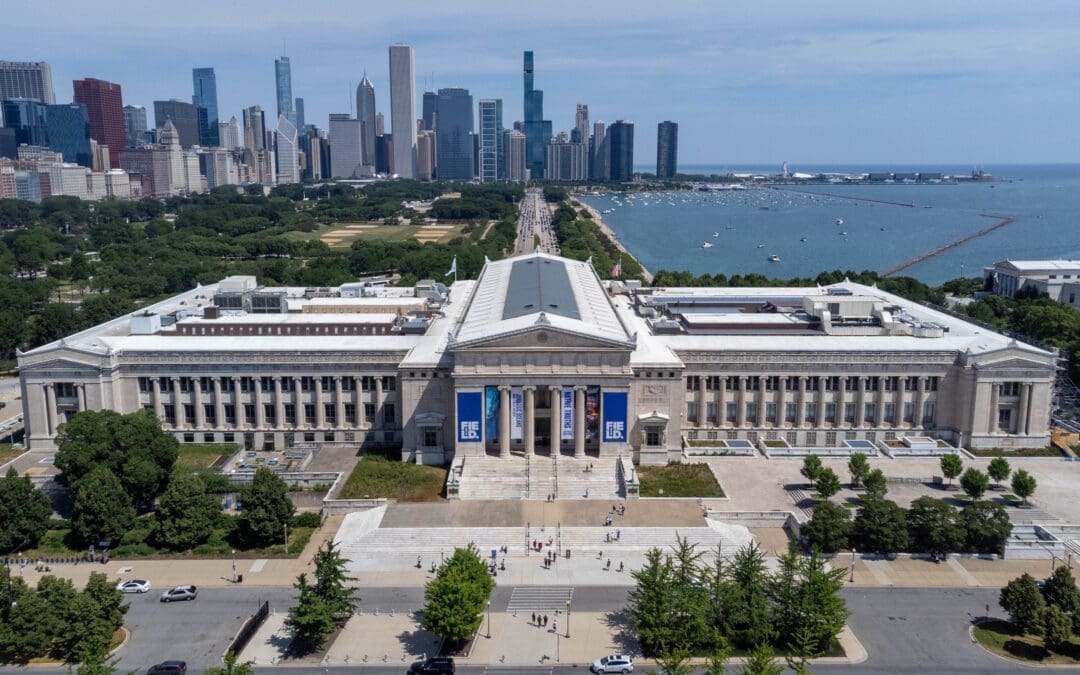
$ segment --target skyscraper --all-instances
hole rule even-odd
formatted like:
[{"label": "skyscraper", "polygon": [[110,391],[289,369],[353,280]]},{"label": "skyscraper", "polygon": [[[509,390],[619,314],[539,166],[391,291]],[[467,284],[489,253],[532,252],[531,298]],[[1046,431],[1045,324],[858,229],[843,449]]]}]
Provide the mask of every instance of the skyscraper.
[{"label": "skyscraper", "polygon": [[236,150],[242,146],[243,135],[235,115],[227,122],[223,122],[219,123],[219,138],[220,146],[231,151]]},{"label": "skyscraper", "polygon": [[87,167],[92,166],[90,128],[86,108],[81,104],[73,103],[46,106],[46,125],[50,149],[63,154],[64,161]]},{"label": "skyscraper", "polygon": [[374,171],[375,159],[376,113],[374,88],[365,73],[356,91],[356,114],[361,126],[362,154],[362,163],[366,166],[370,166]]},{"label": "skyscraper", "polygon": [[534,89],[534,60],[532,51],[524,51],[524,118],[523,130],[526,136],[526,163],[532,177],[538,179],[544,175],[544,169],[546,146],[552,135],[552,126],[550,121],[543,119],[543,91]]},{"label": "skyscraper", "polygon": [[45,62],[26,62],[0,61],[0,100],[23,98],[33,99],[45,104],[55,104],[55,99],[50,65]]},{"label": "skyscraper", "polygon": [[428,181],[432,180],[434,176],[435,132],[427,130],[420,130],[417,135],[417,179],[423,181]]},{"label": "skyscraper", "polygon": [[127,105],[123,107],[123,113],[125,128],[125,147],[130,148],[136,148],[147,142],[146,131],[147,133],[147,113],[145,107],[140,106]]},{"label": "skyscraper", "polygon": [[375,133],[376,137],[383,136],[385,133],[385,118],[383,113],[376,113],[375,120]]},{"label": "skyscraper", "polygon": [[297,142],[297,130],[286,114],[279,114],[278,119],[276,133],[277,183],[281,184],[300,183],[300,169]]},{"label": "skyscraper", "polygon": [[244,148],[251,151],[263,150],[265,146],[265,116],[260,106],[256,105],[245,109],[243,112],[244,132]]},{"label": "skyscraper", "polygon": [[677,171],[678,124],[670,121],[664,121],[658,124],[657,137],[657,165],[656,174],[658,178],[673,178]]},{"label": "skyscraper", "polygon": [[283,56],[275,60],[275,70],[277,115],[294,113],[293,104],[291,72],[291,66],[289,57]]},{"label": "skyscraper", "polygon": [[192,103],[196,107],[199,135],[199,145],[206,147],[213,147],[221,145],[218,130],[219,116],[217,99],[216,76],[213,68],[209,67],[193,68],[193,92]]},{"label": "skyscraper", "polygon": [[201,132],[199,115],[195,105],[187,102],[174,99],[166,101],[154,101],[155,128],[162,129],[167,119],[171,120],[179,137],[179,142],[182,148],[187,148],[200,144]]},{"label": "skyscraper", "polygon": [[362,128],[361,121],[354,119],[347,113],[331,113],[329,119],[330,165],[332,174],[327,177],[352,178],[364,175],[362,157]]},{"label": "skyscraper", "polygon": [[73,81],[74,101],[86,106],[90,124],[91,138],[109,147],[110,159],[110,167],[120,167],[119,150],[124,147],[126,140],[123,112],[122,91],[121,85],[92,78]]},{"label": "skyscraper", "polygon": [[572,136],[570,141],[588,145],[589,139],[589,113],[587,104],[577,104],[576,108],[575,123],[576,138]]},{"label": "skyscraper", "polygon": [[14,129],[16,145],[22,144],[40,146],[48,146],[48,135],[46,123],[46,105],[34,99],[21,98],[2,101],[2,117],[6,128]]},{"label": "skyscraper", "polygon": [[506,158],[506,181],[519,182],[526,180],[526,142],[525,136],[522,132],[515,130],[508,130],[503,133]]},{"label": "skyscraper", "polygon": [[[588,145],[572,141],[565,132],[560,132],[546,147],[545,179],[563,181],[582,181],[588,178]],[[579,135],[575,127],[575,136]]]},{"label": "skyscraper", "polygon": [[294,119],[292,120],[299,135],[302,129],[306,126],[304,110],[304,100],[301,96],[294,99]]},{"label": "skyscraper", "polygon": [[[474,177],[473,166],[473,100],[467,89],[459,88],[438,89],[438,107],[439,113],[436,120],[436,152],[439,160],[438,167],[438,177],[442,180],[456,180],[469,181]],[[397,130],[395,126],[394,137],[397,142]]]},{"label": "skyscraper", "polygon": [[499,160],[502,141],[502,99],[481,99],[478,104],[479,126],[479,144],[480,164],[479,177],[482,182],[492,182],[499,179]]},{"label": "skyscraper", "polygon": [[438,97],[436,93],[428,91],[423,93],[422,102],[422,112],[423,126],[425,130],[434,130],[437,116],[437,105]]},{"label": "skyscraper", "polygon": [[610,181],[631,181],[633,176],[634,140],[634,125],[632,121],[618,120],[608,128],[607,137],[609,148],[609,161]]},{"label": "skyscraper", "polygon": [[[390,95],[391,99],[391,128],[393,139],[393,169],[400,177],[410,179],[415,178],[416,150],[416,111],[415,88],[414,51],[412,46],[401,44],[389,46]],[[471,100],[469,113],[471,119]]]},{"label": "skyscraper", "polygon": [[608,170],[608,147],[606,141],[606,134],[605,123],[602,121],[597,121],[593,123],[593,132],[590,141],[590,180],[605,180],[609,177]]}]

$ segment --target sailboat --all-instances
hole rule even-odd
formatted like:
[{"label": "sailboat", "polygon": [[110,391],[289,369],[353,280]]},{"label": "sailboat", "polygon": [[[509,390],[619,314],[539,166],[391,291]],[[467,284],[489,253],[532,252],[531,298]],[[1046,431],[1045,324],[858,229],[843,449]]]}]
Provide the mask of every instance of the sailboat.
[{"label": "sailboat", "polygon": [[713,243],[706,241],[702,243],[702,248],[709,248],[713,247]]}]

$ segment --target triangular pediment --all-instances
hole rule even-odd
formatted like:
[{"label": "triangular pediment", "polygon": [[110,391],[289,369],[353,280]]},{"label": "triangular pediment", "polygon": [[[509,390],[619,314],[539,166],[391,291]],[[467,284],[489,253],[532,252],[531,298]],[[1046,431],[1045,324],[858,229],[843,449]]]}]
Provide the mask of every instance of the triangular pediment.
[{"label": "triangular pediment", "polygon": [[541,324],[505,333],[499,333],[455,345],[456,350],[536,350],[559,351],[592,350],[600,349],[632,351],[633,343],[602,338],[597,336]]},{"label": "triangular pediment", "polygon": [[1041,369],[1052,368],[1051,364],[1045,359],[1036,354],[1030,354],[1015,348],[1007,348],[1002,350],[979,355],[972,358],[973,366],[981,370],[989,369],[1000,370],[1028,369],[1037,368]]},{"label": "triangular pediment", "polygon": [[101,368],[102,358],[106,355],[83,351],[67,347],[50,352],[24,355],[20,359],[20,367],[24,369],[30,368],[35,369],[81,369],[88,368],[97,369]]}]

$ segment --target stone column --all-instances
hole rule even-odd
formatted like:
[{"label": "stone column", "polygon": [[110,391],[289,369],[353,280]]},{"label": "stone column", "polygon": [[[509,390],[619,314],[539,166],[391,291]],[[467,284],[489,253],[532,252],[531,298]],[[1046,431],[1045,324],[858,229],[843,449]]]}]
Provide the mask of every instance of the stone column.
[{"label": "stone column", "polygon": [[736,427],[741,428],[745,426],[746,422],[746,406],[747,376],[739,376],[738,380],[739,384],[736,399]]},{"label": "stone column", "polygon": [[241,429],[245,426],[246,422],[241,394],[241,377],[232,377],[233,393],[233,400],[235,415],[235,429]]},{"label": "stone column", "polygon": [[353,377],[353,396],[355,412],[354,428],[363,428],[364,416],[364,404],[361,387],[362,383],[362,377]]},{"label": "stone column", "polygon": [[898,378],[896,389],[894,392],[894,417],[890,424],[894,428],[898,428],[902,426],[904,422],[903,416],[903,412],[905,400],[905,394],[903,384],[903,378]]},{"label": "stone column", "polygon": [[796,399],[796,427],[801,428],[805,427],[806,418],[805,414],[806,404],[807,376],[799,376],[798,381],[798,387]]},{"label": "stone column", "polygon": [[275,426],[278,428],[285,428],[285,404],[282,391],[282,380],[281,376],[274,376],[273,380],[275,403]]},{"label": "stone column", "polygon": [[510,428],[511,424],[510,403],[510,387],[505,385],[498,386],[499,396],[499,411],[498,434],[499,453],[501,458],[509,458],[511,455],[511,437]]},{"label": "stone column", "polygon": [[530,455],[535,455],[535,386],[527,385],[522,388],[524,397],[524,438],[525,454]]},{"label": "stone column", "polygon": [[[823,427],[826,421],[826,386],[828,379],[826,376],[818,376],[818,390],[815,398],[817,407],[814,426]],[[832,426],[837,426],[833,421]]]},{"label": "stone column", "polygon": [[184,428],[186,421],[180,394],[180,382],[179,377],[173,377],[171,381],[172,394],[174,410],[174,428]]},{"label": "stone column", "polygon": [[78,411],[83,411],[87,409],[85,387],[84,383],[77,384]]},{"label": "stone column", "polygon": [[160,379],[157,376],[152,379],[152,402],[156,416],[159,420],[163,420],[164,416],[164,412],[162,394],[160,383]]},{"label": "stone column", "polygon": [[874,426],[881,429],[884,425],[884,411],[885,395],[884,391],[885,381],[885,377],[878,377],[878,387],[875,393],[875,413]]},{"label": "stone column", "polygon": [[549,388],[549,392],[552,400],[551,413],[551,421],[549,425],[551,437],[550,438],[550,448],[554,457],[560,454],[561,448],[562,398],[562,386],[554,386]]},{"label": "stone column", "polygon": [[295,417],[295,423],[294,428],[300,429],[304,427],[307,422],[305,412],[302,387],[302,377],[293,377],[293,394]]},{"label": "stone column", "polygon": [[586,393],[584,387],[578,386],[575,390],[574,427],[574,435],[575,449],[574,454],[575,458],[583,458],[586,456],[585,451],[585,438],[586,430],[585,409]]},{"label": "stone column", "polygon": [[1028,425],[1029,413],[1028,408],[1030,404],[1032,384],[1028,383],[1023,383],[1021,388],[1019,400],[1018,412],[1017,429],[1016,433],[1019,435],[1028,435]]},{"label": "stone column", "polygon": [[856,400],[855,421],[853,427],[860,428],[865,424],[865,401],[867,378],[864,376],[859,376],[858,381],[858,386]]},{"label": "stone column", "polygon": [[46,407],[46,418],[48,433],[49,436],[53,436],[57,431],[57,408],[56,403],[55,388],[53,384],[45,384],[44,388]]},{"label": "stone column", "polygon": [[315,392],[314,396],[315,410],[315,426],[320,429],[325,428],[325,416],[324,401],[322,383],[322,377],[314,377]]},{"label": "stone column", "polygon": [[213,388],[215,407],[215,428],[220,429],[224,428],[225,423],[224,404],[221,378],[213,378]]},{"label": "stone column", "polygon": [[727,389],[727,380],[726,376],[720,376],[717,394],[717,418],[718,426],[725,427],[729,424],[726,417]]},{"label": "stone column", "polygon": [[923,417],[923,411],[925,400],[925,393],[924,389],[926,381],[925,376],[920,376],[916,378],[916,390],[913,423],[913,427],[922,427]]},{"label": "stone column", "polygon": [[373,426],[378,427],[382,427],[382,422],[380,418],[384,402],[384,394],[382,380],[382,376],[375,376],[375,414]]},{"label": "stone column", "polygon": [[705,402],[705,382],[706,376],[698,376],[698,387],[695,393],[695,399],[697,406],[697,416],[696,425],[701,428],[707,424],[707,418]]},{"label": "stone column", "polygon": [[334,385],[335,407],[335,426],[341,428],[345,428],[344,409],[344,404],[342,384],[342,380],[341,376],[333,376]]},{"label": "stone column", "polygon": [[989,411],[986,427],[986,431],[991,434],[998,433],[998,429],[997,425],[998,419],[999,397],[999,392],[1000,384],[995,382],[990,383],[991,391]]},{"label": "stone column", "polygon": [[777,402],[777,419],[774,427],[779,428],[786,426],[786,400],[787,386],[786,377],[780,376],[778,379],[778,389],[776,398]]},{"label": "stone column", "polygon": [[265,404],[261,377],[254,379],[255,385],[255,392],[254,396],[255,400],[255,425],[257,429],[264,429],[266,426],[266,419],[264,407]]},{"label": "stone column", "polygon": [[205,414],[202,395],[201,378],[193,378],[193,385],[194,389],[193,396],[193,400],[195,427],[201,430],[205,428]]},{"label": "stone column", "polygon": [[761,428],[765,426],[766,414],[766,394],[767,384],[766,380],[768,376],[760,376],[758,380],[758,388],[755,399],[757,404],[757,419],[753,422],[756,427]]}]

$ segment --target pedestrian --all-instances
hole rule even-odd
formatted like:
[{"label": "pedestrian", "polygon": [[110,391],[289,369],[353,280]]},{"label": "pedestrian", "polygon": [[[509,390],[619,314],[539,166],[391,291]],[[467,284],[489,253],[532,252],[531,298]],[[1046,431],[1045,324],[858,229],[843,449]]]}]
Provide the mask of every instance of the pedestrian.
[{"label": "pedestrian", "polygon": [[584,493],[584,497],[587,499],[589,496],[589,489],[587,486]]},{"label": "pedestrian", "polygon": [[537,616],[535,612],[533,612],[531,616],[531,623],[533,623],[533,624],[537,623]]},{"label": "pedestrian", "polygon": [[553,631],[553,632],[557,633],[558,632],[558,628],[557,619],[556,619],[552,621]]},{"label": "pedestrian", "polygon": [[614,503],[612,506],[611,512],[614,513],[618,512],[617,511],[617,507]]},{"label": "pedestrian", "polygon": [[616,535],[615,537],[617,541],[621,539],[621,530],[617,529],[616,531]]},{"label": "pedestrian", "polygon": [[543,618],[543,625],[546,627],[548,623],[548,615],[545,614]]}]

